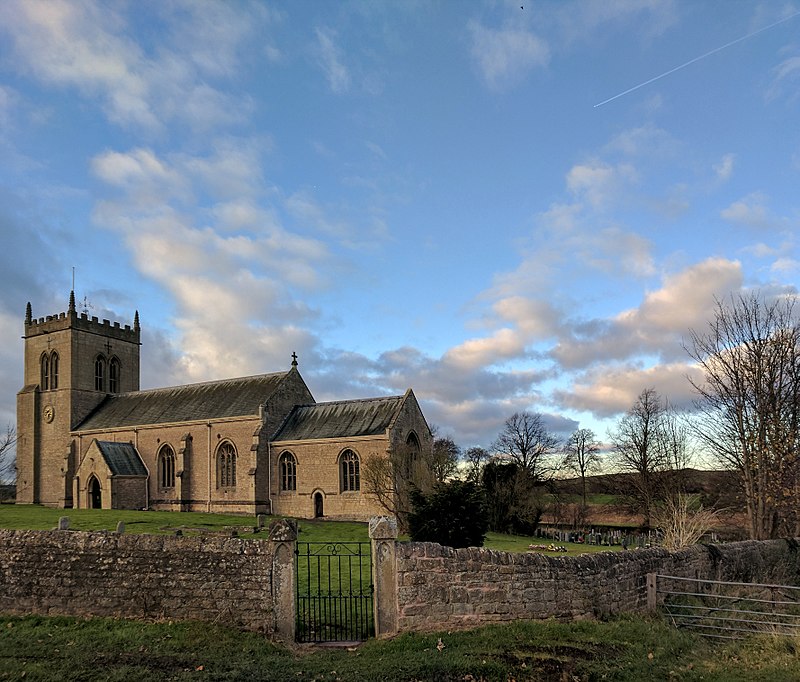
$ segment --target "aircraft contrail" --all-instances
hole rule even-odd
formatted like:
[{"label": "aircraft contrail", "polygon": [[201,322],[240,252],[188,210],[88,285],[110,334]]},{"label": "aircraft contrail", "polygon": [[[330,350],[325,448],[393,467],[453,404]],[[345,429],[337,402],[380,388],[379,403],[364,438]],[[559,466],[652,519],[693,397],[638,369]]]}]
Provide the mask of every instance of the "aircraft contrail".
[{"label": "aircraft contrail", "polygon": [[771,24],[746,35],[736,39],[688,61],[659,75],[637,85],[594,105],[595,108],[602,106],[625,95],[656,81],[724,49],[743,41],[800,15],[800,11],[793,14]]}]

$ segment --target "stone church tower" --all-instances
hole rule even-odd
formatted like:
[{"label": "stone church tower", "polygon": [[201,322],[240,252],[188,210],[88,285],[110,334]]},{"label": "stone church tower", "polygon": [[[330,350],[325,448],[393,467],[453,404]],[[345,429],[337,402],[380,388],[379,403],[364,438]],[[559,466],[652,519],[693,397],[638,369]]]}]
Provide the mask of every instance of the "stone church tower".
[{"label": "stone church tower", "polygon": [[76,312],[74,292],[70,292],[68,312],[36,319],[32,317],[31,303],[27,304],[24,325],[24,386],[17,396],[17,503],[36,503],[63,508],[72,506],[72,479],[77,462],[70,433],[108,394],[139,391],[140,361],[140,328],[137,311],[132,328]]}]

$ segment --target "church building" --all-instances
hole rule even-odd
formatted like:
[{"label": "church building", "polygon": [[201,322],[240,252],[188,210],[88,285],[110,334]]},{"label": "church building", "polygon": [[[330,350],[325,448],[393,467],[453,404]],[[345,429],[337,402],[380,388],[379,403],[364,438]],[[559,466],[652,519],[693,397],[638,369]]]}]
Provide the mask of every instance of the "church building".
[{"label": "church building", "polygon": [[131,327],[77,313],[72,291],[67,312],[35,319],[28,302],[24,324],[24,385],[17,397],[17,502],[68,508],[138,509],[277,514],[304,518],[327,517],[362,520],[383,512],[375,497],[362,486],[362,466],[372,457],[387,457],[397,449],[418,453],[432,448],[432,435],[412,390],[397,396],[317,403],[299,372],[295,353],[289,371],[140,391],[140,325],[137,311]]}]

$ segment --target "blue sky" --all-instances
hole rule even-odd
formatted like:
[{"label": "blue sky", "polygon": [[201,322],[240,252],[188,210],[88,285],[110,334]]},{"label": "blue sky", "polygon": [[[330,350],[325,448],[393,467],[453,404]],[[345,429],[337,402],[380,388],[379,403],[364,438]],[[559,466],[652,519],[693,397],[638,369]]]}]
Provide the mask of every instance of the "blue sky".
[{"label": "blue sky", "polygon": [[317,401],[398,393],[413,387],[429,420],[464,446],[490,444],[505,417],[522,408],[544,413],[554,429],[594,428],[600,437],[643,388],[653,386],[679,406],[690,404],[689,364],[681,343],[690,328],[703,329],[717,299],[751,287],[774,293],[795,292],[800,268],[800,4],[793,2],[628,0],[536,2],[123,2],[6,0],[0,4],[0,334],[0,421],[14,421],[15,392],[22,386],[22,323],[27,300],[37,317],[65,310],[75,267],[77,298],[91,303],[91,315],[129,322],[138,308],[143,328],[142,386],[150,387],[288,369],[292,351]]}]

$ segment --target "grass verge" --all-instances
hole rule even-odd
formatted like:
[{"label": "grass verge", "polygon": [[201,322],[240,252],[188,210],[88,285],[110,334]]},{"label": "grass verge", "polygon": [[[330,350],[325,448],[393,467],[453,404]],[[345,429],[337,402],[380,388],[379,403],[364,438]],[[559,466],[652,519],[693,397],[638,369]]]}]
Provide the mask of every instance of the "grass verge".
[{"label": "grass verge", "polygon": [[144,623],[120,620],[29,617],[0,617],[0,679],[51,680],[356,680],[440,680],[444,681],[513,680],[700,680],[725,682],[768,680],[778,682],[800,679],[799,641],[788,638],[756,638],[728,645],[715,645],[673,628],[658,620],[627,618],[605,622],[526,622],[489,626],[466,632],[403,635],[388,641],[372,641],[349,649],[287,648],[266,641],[259,635],[206,624],[192,623]]}]

